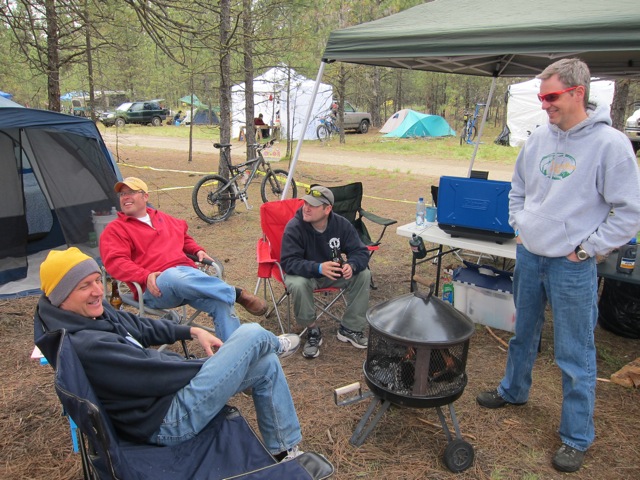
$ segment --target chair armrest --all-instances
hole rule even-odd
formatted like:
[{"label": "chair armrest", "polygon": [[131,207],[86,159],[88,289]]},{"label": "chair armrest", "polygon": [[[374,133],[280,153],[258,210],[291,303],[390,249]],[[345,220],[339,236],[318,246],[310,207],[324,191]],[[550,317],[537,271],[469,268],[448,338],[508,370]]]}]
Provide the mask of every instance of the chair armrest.
[{"label": "chair armrest", "polygon": [[390,219],[379,216],[367,211],[360,209],[359,212],[361,216],[375,223],[386,227],[397,223],[397,220]]},{"label": "chair armrest", "polygon": [[197,256],[190,254],[185,254],[195,262],[211,267],[216,271],[216,276],[219,278],[223,278],[224,272],[224,266],[222,262],[216,258],[212,257],[214,261],[208,260],[209,259],[204,259],[201,261],[198,260]]}]

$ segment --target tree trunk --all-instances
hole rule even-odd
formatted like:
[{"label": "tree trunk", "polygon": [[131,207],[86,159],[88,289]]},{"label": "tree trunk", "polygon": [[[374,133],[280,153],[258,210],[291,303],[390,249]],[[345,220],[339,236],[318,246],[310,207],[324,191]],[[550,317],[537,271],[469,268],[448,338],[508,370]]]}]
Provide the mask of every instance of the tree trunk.
[{"label": "tree trunk", "polygon": [[[90,17],[88,5],[88,0],[85,0],[84,5],[84,18],[85,26],[84,24],[86,47],[87,68],[88,74],[89,100],[89,116],[93,122],[96,122],[95,107],[94,78],[93,69],[92,54],[91,31]],[[85,110],[87,106],[85,102]],[[86,109],[85,114],[86,116]]]},{"label": "tree trunk", "polygon": [[52,111],[60,112],[61,108],[60,99],[59,60],[59,37],[57,16],[55,0],[45,0],[45,13],[47,25],[47,60],[48,68],[47,77],[48,99],[48,109]]},{"label": "tree trunk", "polygon": [[[231,9],[230,0],[221,0],[220,3],[220,110],[220,142],[223,144],[230,143],[231,135],[231,54],[229,44],[230,40],[231,20]],[[229,175],[228,167],[222,160],[222,151],[221,149],[218,172],[227,179]]]},{"label": "tree trunk", "polygon": [[246,153],[247,158],[254,158],[255,154],[255,147],[250,146],[255,144],[256,133],[254,123],[255,114],[253,78],[254,76],[253,53],[253,39],[252,6],[252,0],[243,0],[243,5],[242,22],[243,26],[244,68],[245,92],[245,115],[246,127],[245,131]]},{"label": "tree trunk", "polygon": [[624,131],[625,121],[626,121],[625,114],[629,91],[630,81],[629,79],[619,79],[615,81],[615,92],[613,102],[611,106],[611,110],[612,126],[620,131]]}]

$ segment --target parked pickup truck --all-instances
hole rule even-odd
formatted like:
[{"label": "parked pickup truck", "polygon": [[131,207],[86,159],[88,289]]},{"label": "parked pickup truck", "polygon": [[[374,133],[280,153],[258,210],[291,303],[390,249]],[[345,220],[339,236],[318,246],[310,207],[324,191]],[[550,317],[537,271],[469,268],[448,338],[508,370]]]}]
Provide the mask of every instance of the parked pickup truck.
[{"label": "parked pickup truck", "polygon": [[371,114],[364,112],[359,112],[348,102],[344,102],[344,127],[345,131],[355,129],[359,133],[367,133],[371,123]]}]

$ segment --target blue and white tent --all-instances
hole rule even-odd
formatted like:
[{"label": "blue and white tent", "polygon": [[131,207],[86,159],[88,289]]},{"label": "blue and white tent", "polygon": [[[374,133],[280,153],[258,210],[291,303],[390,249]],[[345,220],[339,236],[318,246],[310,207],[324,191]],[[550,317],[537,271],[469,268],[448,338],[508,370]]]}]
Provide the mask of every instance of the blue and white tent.
[{"label": "blue and white tent", "polygon": [[[454,132],[443,117],[436,115],[430,115],[410,110],[396,112],[387,123],[399,120],[401,114],[405,117],[400,124],[383,136],[388,137],[403,138],[424,137],[439,137],[455,135],[455,130]],[[386,123],[380,131],[385,131]]]},{"label": "blue and white tent", "polygon": [[112,188],[121,176],[95,124],[88,119],[42,110],[9,107],[0,109],[0,190],[4,198],[0,205],[0,299],[39,293],[39,267],[49,249],[76,246],[91,256],[98,257],[99,253],[89,234],[94,231],[91,212],[108,211],[119,203]]}]

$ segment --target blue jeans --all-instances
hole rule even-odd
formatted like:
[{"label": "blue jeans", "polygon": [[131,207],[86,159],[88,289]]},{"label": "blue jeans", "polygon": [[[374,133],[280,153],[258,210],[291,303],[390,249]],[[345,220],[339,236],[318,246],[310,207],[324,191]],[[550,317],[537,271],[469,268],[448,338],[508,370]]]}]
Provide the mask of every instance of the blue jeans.
[{"label": "blue jeans", "polygon": [[157,433],[151,439],[161,445],[169,445],[183,442],[197,435],[215,416],[233,395],[251,387],[258,424],[264,442],[269,451],[274,454],[287,450],[298,444],[302,439],[300,427],[287,382],[276,353],[279,347],[278,337],[256,323],[242,325],[215,354],[206,361],[199,372],[188,385],[179,390],[173,400]]},{"label": "blue jeans", "polygon": [[505,375],[498,388],[499,395],[511,403],[527,402],[532,381],[532,370],[540,339],[546,303],[550,303],[553,316],[555,361],[562,373],[563,400],[559,432],[562,442],[581,451],[586,451],[595,438],[593,421],[596,381],[596,355],[594,332],[597,320],[597,276],[595,259],[591,258],[582,262],[573,262],[564,257],[552,258],[539,256],[527,251],[523,245],[518,245],[514,281],[514,297],[516,309],[515,336],[510,339]]},{"label": "blue jeans", "polygon": [[161,297],[155,297],[147,289],[143,297],[146,306],[157,309],[173,308],[185,304],[208,313],[212,318],[216,334],[222,341],[226,341],[235,330],[241,325],[234,308],[236,293],[235,288],[229,285],[219,278],[211,276],[195,268],[186,266],[176,266],[163,271],[156,279],[157,286],[161,292]]}]

